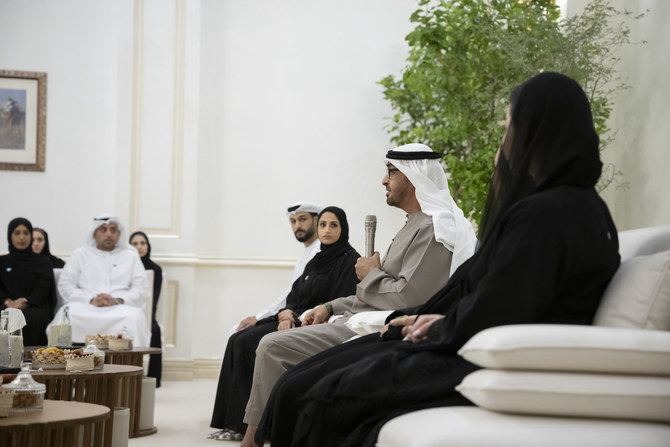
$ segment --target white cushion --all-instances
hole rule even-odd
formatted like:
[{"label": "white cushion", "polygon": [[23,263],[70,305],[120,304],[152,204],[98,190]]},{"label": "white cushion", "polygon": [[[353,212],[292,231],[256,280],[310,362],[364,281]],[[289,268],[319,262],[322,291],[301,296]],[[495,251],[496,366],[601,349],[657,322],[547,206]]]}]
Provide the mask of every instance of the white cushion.
[{"label": "white cushion", "polygon": [[360,312],[351,316],[345,325],[351,330],[362,336],[378,332],[385,326],[385,319],[394,311],[370,311],[366,312]]},{"label": "white cushion", "polygon": [[667,447],[670,436],[670,424],[604,419],[578,419],[574,418],[521,415],[492,412],[478,407],[456,407],[436,408],[416,411],[394,418],[383,426],[378,437],[376,447],[548,447],[629,447],[633,446],[656,447]]},{"label": "white cushion", "polygon": [[594,321],[594,325],[617,327],[633,327],[645,329],[664,330],[670,330],[670,250],[649,255],[630,258],[622,263],[607,287]]},{"label": "white cushion", "polygon": [[570,325],[510,325],[490,328],[480,332],[472,338],[457,352],[467,360],[482,367],[502,369],[520,369],[562,371],[606,372],[612,373],[631,374],[670,375],[670,332],[633,329]]},{"label": "white cushion", "polygon": [[619,246],[619,251],[622,261],[637,256],[646,255],[666,250],[670,250],[670,225],[648,227],[618,232]]},{"label": "white cushion", "polygon": [[497,411],[547,415],[587,417],[614,418],[670,422],[670,377],[633,376],[598,374],[560,373],[492,370],[477,370],[467,376],[455,389],[481,408]]}]

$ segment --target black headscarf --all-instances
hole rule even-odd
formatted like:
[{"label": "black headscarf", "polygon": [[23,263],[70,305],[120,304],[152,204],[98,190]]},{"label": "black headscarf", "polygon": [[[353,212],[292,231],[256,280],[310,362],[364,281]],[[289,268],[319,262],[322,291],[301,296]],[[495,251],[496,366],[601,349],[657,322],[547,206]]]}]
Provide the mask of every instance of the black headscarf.
[{"label": "black headscarf", "polygon": [[318,223],[325,212],[332,212],[337,218],[341,228],[341,234],[338,240],[334,243],[329,245],[321,243],[321,251],[315,255],[313,259],[310,262],[317,268],[330,263],[348,250],[353,250],[353,247],[349,243],[349,228],[346,213],[340,208],[334,206],[325,207],[318,216],[317,227],[317,235],[318,233]]},{"label": "black headscarf", "polygon": [[50,249],[49,238],[48,234],[45,230],[41,228],[35,227],[31,233],[34,233],[35,231],[39,232],[43,235],[44,239],[44,245],[42,251],[38,255],[47,257],[50,259],[53,268],[61,268],[64,266],[65,262],[61,259],[51,254]]},{"label": "black headscarf", "polygon": [[[32,252],[32,238],[33,226],[26,218],[18,217],[9,222],[7,234],[9,257],[19,266],[28,270],[36,272],[42,272],[51,268],[51,261]],[[24,225],[28,230],[30,234],[30,242],[26,249],[18,249],[13,245],[11,236],[15,229],[20,225]]]},{"label": "black headscarf", "polygon": [[154,264],[152,260],[151,262],[150,256],[151,252],[151,246],[148,237],[144,232],[140,231],[136,231],[130,235],[129,242],[130,244],[132,240],[136,235],[140,235],[145,239],[147,246],[147,253],[143,256],[141,258],[142,261],[145,268],[145,269],[149,269],[148,264]]},{"label": "black headscarf", "polygon": [[153,296],[154,304],[154,317],[155,315],[155,307],[159,296],[162,283],[162,268],[152,261],[150,257],[151,253],[151,246],[148,237],[144,232],[140,231],[136,231],[130,235],[129,242],[130,243],[134,237],[138,235],[142,236],[145,240],[147,244],[147,253],[143,256],[141,258],[145,270],[154,270]]},{"label": "black headscarf", "polygon": [[599,155],[599,139],[595,130],[589,102],[585,93],[576,81],[559,73],[545,72],[534,77],[517,87],[510,96],[510,107],[511,119],[506,136],[501,146],[499,158],[493,176],[480,227],[479,239],[483,244],[502,214],[519,200],[534,193],[560,185],[568,185],[593,188],[600,177],[602,166]]}]

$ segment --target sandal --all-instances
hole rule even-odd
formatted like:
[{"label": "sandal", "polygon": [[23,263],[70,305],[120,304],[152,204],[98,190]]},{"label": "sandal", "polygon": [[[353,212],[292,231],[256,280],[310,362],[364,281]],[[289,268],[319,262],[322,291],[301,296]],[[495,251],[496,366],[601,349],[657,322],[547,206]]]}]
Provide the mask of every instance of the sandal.
[{"label": "sandal", "polygon": [[222,431],[219,435],[213,438],[214,439],[218,441],[240,441],[245,437],[240,433],[239,433],[232,431]]},{"label": "sandal", "polygon": [[209,439],[215,439],[223,433],[230,431],[227,429],[222,429],[224,430],[219,430],[215,432],[208,434],[207,437]]}]

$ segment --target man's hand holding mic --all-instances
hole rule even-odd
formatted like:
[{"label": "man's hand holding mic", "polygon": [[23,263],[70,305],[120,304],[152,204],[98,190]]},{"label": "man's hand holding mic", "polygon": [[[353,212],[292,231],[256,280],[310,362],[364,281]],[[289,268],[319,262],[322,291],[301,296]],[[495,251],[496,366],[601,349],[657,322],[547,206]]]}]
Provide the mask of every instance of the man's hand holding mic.
[{"label": "man's hand holding mic", "polygon": [[365,218],[365,257],[359,257],[355,266],[356,274],[359,280],[363,280],[373,268],[381,268],[380,253],[374,250],[374,245],[377,219],[375,215],[367,215]]},{"label": "man's hand holding mic", "polygon": [[371,270],[376,268],[380,269],[381,267],[380,255],[379,252],[375,252],[369,257],[360,257],[357,261],[355,266],[356,274],[359,280],[363,280]]}]

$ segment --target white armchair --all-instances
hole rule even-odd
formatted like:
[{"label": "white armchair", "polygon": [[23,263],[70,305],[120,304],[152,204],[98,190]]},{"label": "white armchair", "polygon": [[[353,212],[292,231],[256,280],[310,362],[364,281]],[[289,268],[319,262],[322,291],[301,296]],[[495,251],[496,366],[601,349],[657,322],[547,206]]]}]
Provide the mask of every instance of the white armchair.
[{"label": "white armchair", "polygon": [[395,418],[383,426],[378,438],[377,447],[545,446],[627,446],[666,447],[670,445],[670,226],[627,231],[619,233],[622,264],[606,290],[593,326],[531,325],[500,326],[480,332],[463,346],[458,354],[484,368],[467,376],[456,389],[478,406],[474,407],[443,407],[414,412]]}]

